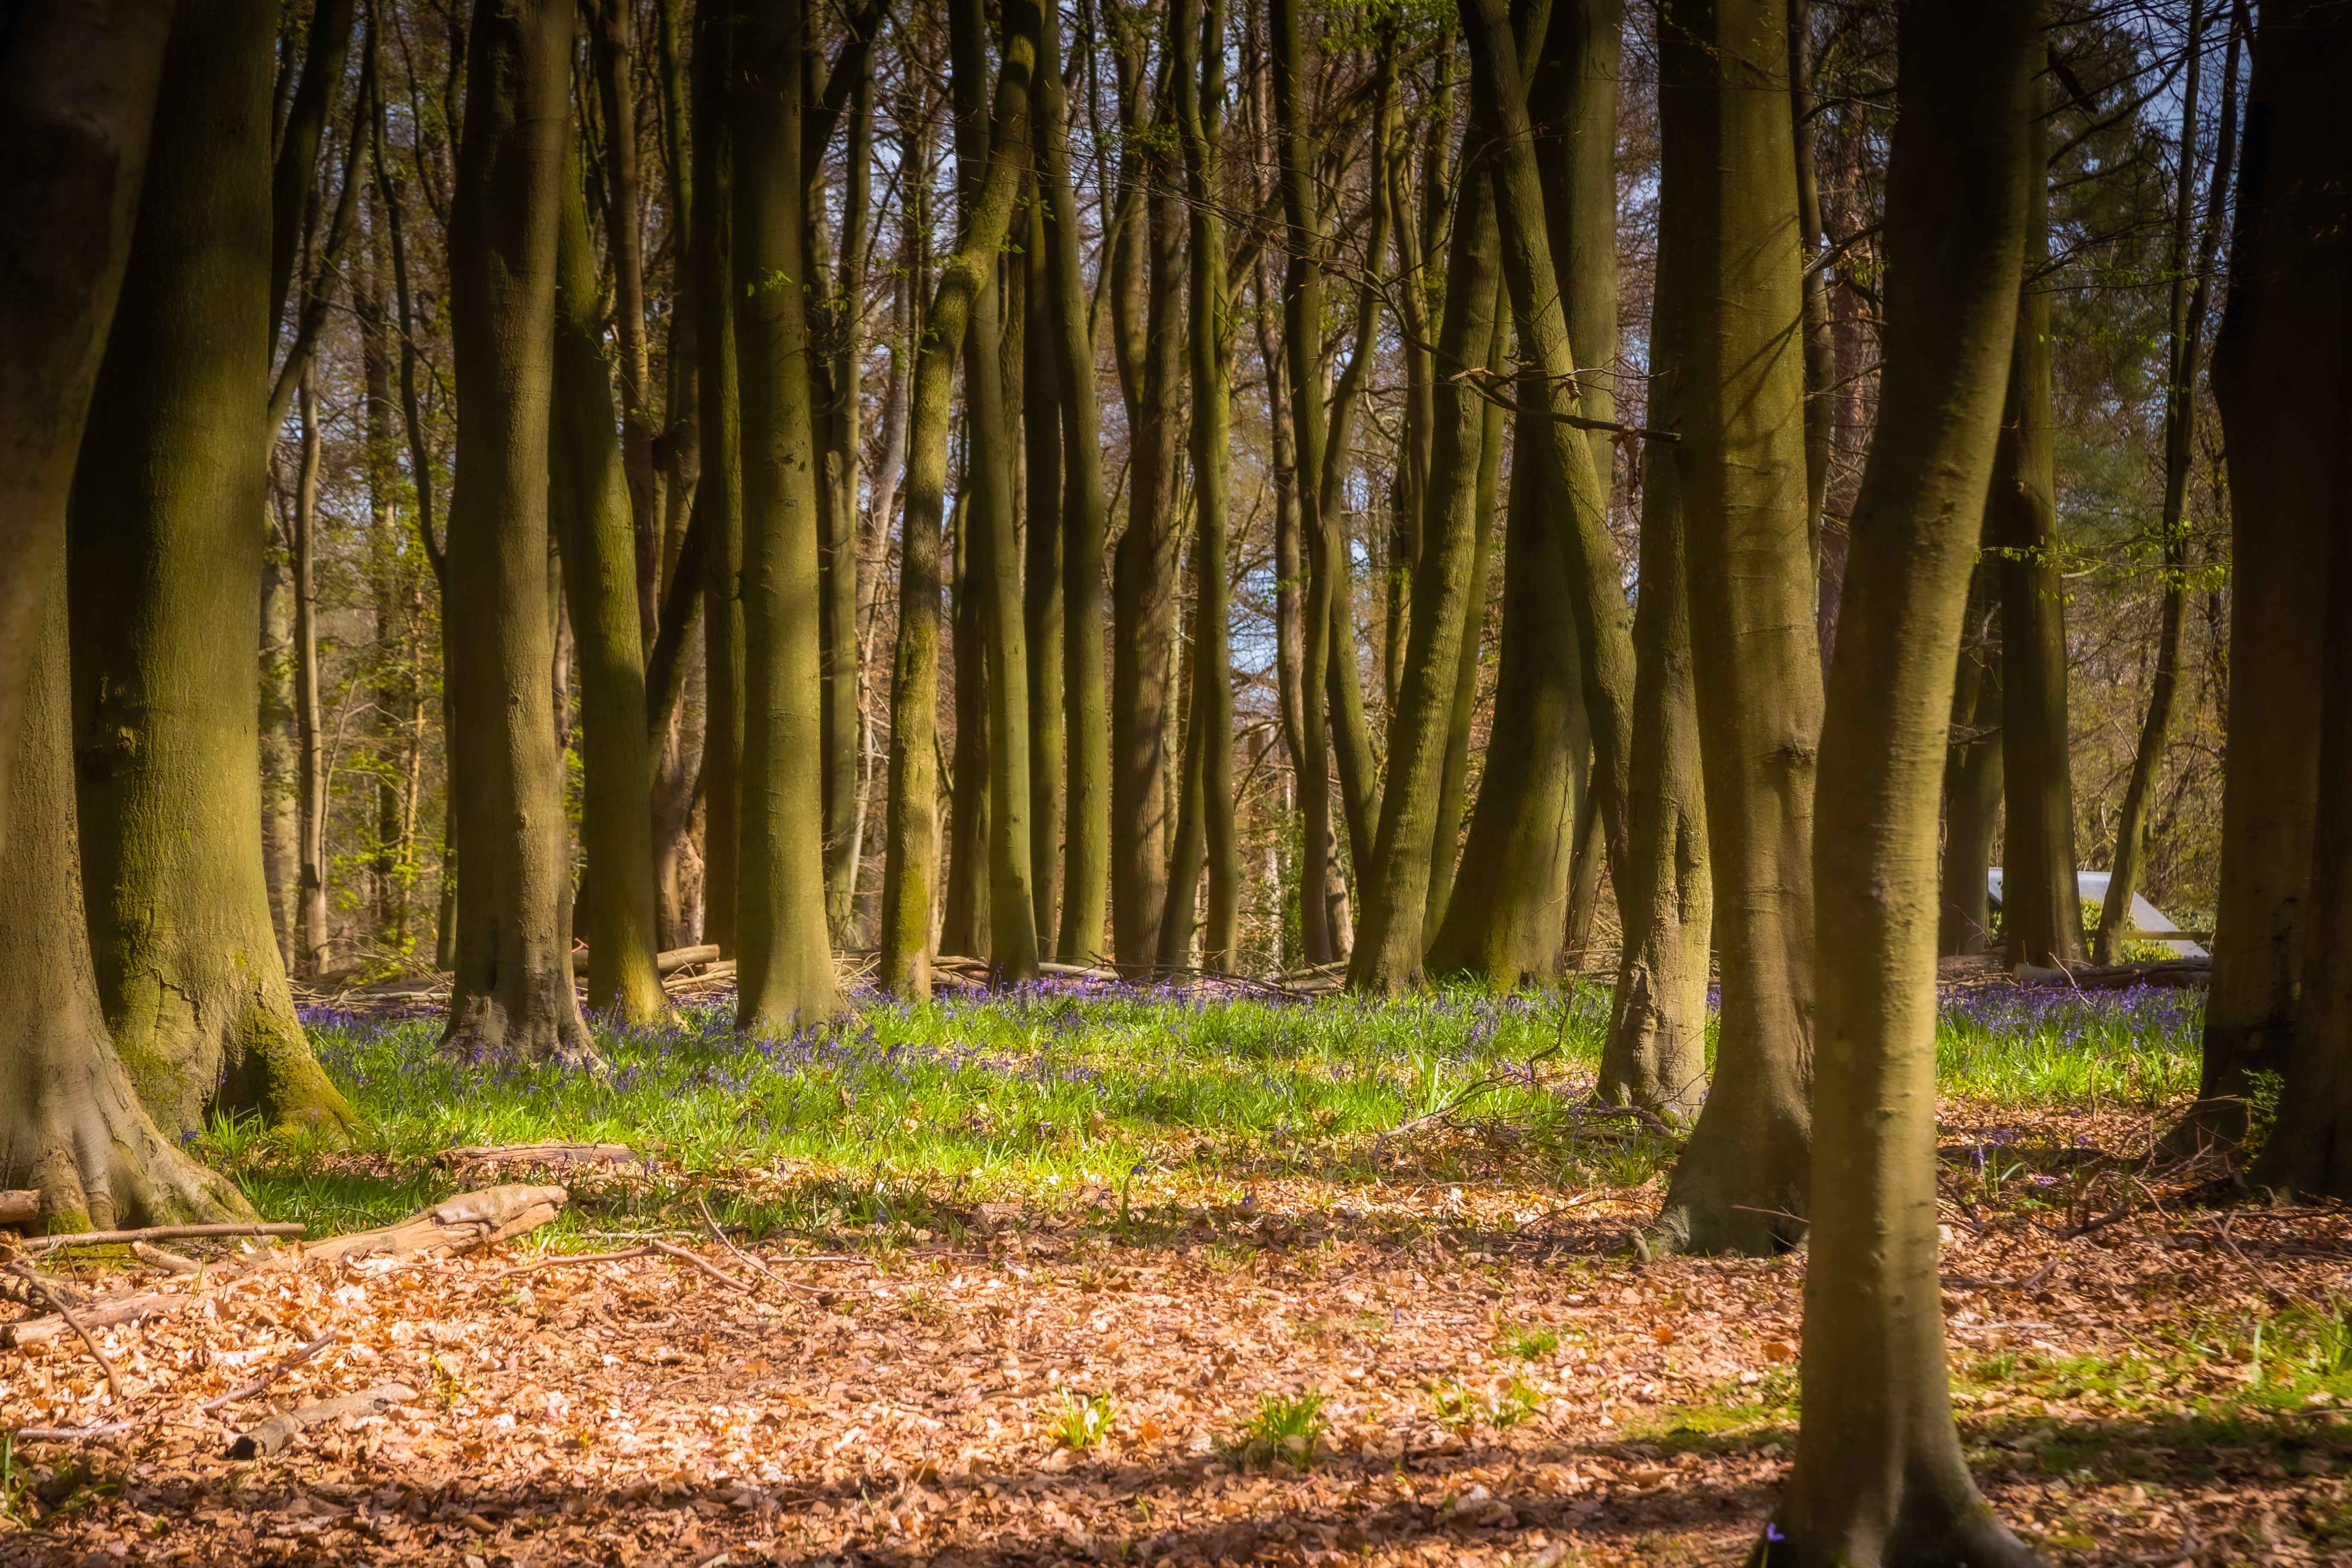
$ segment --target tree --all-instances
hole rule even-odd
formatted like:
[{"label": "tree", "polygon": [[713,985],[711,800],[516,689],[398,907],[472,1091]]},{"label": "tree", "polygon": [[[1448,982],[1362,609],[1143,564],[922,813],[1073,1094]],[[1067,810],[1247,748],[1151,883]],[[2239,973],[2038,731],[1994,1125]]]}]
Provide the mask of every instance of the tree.
[{"label": "tree", "polygon": [[[2029,213],[2026,277],[2019,296],[2019,321],[2000,449],[1987,500],[1987,531],[2000,550],[1999,576],[2002,626],[2002,745],[2005,795],[2002,913],[2009,964],[2061,965],[2082,961],[2085,952],[2077,874],[2068,723],[2065,599],[2057,525],[2053,437],[2048,182],[2045,178]],[[2037,135],[2047,135],[2040,106],[2035,107]]]},{"label": "tree", "polygon": [[[210,1110],[258,1110],[270,1124],[348,1127],[352,1112],[312,1058],[289,992],[271,924],[259,830],[257,642],[263,568],[270,220],[268,124],[272,5],[221,0],[177,11],[155,113],[173,132],[157,142],[75,479],[68,549],[74,728],[89,941],[104,1013],[142,1100],[169,1133],[200,1131]],[[222,635],[226,616],[245,621],[244,636]]]},{"label": "tree", "polygon": [[703,532],[706,712],[701,770],[706,804],[704,940],[729,956],[738,955],[737,891],[745,659],[741,593],[742,489],[740,388],[733,249],[732,58],[735,30],[731,0],[698,0],[696,16],[691,264],[695,281],[699,471],[694,504]]},{"label": "tree", "polygon": [[2010,354],[2029,188],[2043,182],[2032,121],[2040,7],[2030,0],[1910,0],[1900,16],[1901,79],[1887,197],[1885,365],[1877,432],[1855,510],[1821,750],[1817,832],[1813,841],[1819,1031],[1800,1437],[1785,1505],[1755,1554],[1763,1564],[2030,1564],[2039,1560],[1991,1516],[1960,1450],[1948,1394],[1937,1215],[1935,933],[1937,810],[1958,644]]},{"label": "tree", "polygon": [[547,484],[559,209],[569,110],[573,9],[570,0],[479,0],[468,32],[465,121],[451,219],[449,286],[459,416],[456,485],[451,505],[447,608],[451,635],[451,778],[460,865],[457,965],[443,1049],[485,1055],[585,1061],[593,1056],[574,994],[569,954],[570,871],[560,757],[547,674],[553,653],[550,610]]},{"label": "tree", "polygon": [[1985,952],[1992,935],[1988,879],[2002,795],[2001,665],[1998,641],[1998,560],[1981,554],[1972,572],[1958,660],[1950,721],[1953,735],[1944,773],[1944,842],[1939,903],[1938,953],[1965,956]]},{"label": "tree", "polygon": [[743,447],[744,718],[738,877],[739,1028],[784,1030],[829,1017],[840,1005],[824,912],[817,504],[806,300],[802,52],[810,15],[803,0],[764,0],[737,24],[733,104],[734,270]]},{"label": "tree", "polygon": [[632,500],[604,349],[604,312],[575,149],[569,157],[560,196],[551,465],[555,526],[581,674],[584,798],[582,828],[587,889],[588,1004],[637,1024],[654,1021],[669,1011],[657,970],[652,775]]},{"label": "tree", "polygon": [[1693,664],[1720,974],[1721,1007],[1715,1080],[1647,1242],[1654,1249],[1767,1253],[1795,1239],[1785,1215],[1804,1215],[1811,1047],[1813,917],[1809,878],[1822,679],[1815,640],[1801,343],[1802,263],[1797,240],[1795,163],[1787,103],[1750,83],[1785,81],[1789,56],[1783,0],[1727,0],[1674,12],[1661,23],[1662,205],[1684,203],[1688,249],[1675,261],[1684,438],[1677,456],[1690,574]]},{"label": "tree", "polygon": [[[991,153],[982,179],[960,215],[955,249],[942,263],[917,363],[908,436],[888,781],[888,829],[883,895],[881,984],[894,994],[921,998],[929,994],[930,925],[937,868],[934,742],[937,734],[938,608],[940,587],[940,530],[944,508],[954,359],[963,345],[977,296],[992,279],[1017,193],[1023,159],[1015,154],[1027,136],[1034,37],[1007,31],[992,104]],[[975,25],[967,5],[950,8],[951,26]]]},{"label": "tree", "polygon": [[[2338,87],[2352,58],[2352,29],[2339,8],[2316,0],[2263,7],[2253,33],[2241,182],[2227,303],[2214,349],[2213,381],[2229,454],[2234,575],[2231,633],[2231,681],[2221,889],[2199,1104],[2178,1134],[2183,1142],[2242,1138],[2252,1073],[2282,1073],[2278,1121],[2253,1174],[2284,1193],[2336,1195],[2351,1190],[2345,1055],[2352,1026],[2344,957],[2352,942],[2347,877],[2352,850],[2333,804],[2352,777],[2352,674],[2345,665],[2352,610],[2352,552],[2342,542],[2348,489],[2339,447],[2352,390],[2340,355],[2311,352],[2352,329],[2352,188]],[[2318,679],[2263,679],[2276,671],[2316,671]]]}]

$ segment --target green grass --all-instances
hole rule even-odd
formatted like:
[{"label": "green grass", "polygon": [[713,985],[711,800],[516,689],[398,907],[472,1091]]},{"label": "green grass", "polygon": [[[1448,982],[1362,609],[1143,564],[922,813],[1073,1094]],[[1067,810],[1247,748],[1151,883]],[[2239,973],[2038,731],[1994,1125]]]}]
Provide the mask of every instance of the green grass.
[{"label": "green grass", "polygon": [[1228,1454],[1239,1463],[1283,1461],[1300,1470],[1311,1468],[1317,1447],[1329,1429],[1321,1413],[1327,1399],[1318,1390],[1308,1389],[1295,1394],[1264,1394],[1252,1415],[1237,1426]]},{"label": "green grass", "polygon": [[1087,1449],[1108,1436],[1117,1405],[1108,1394],[1080,1394],[1065,1388],[1057,1391],[1057,1398],[1043,1412],[1046,1433],[1062,1446],[1076,1450]]}]

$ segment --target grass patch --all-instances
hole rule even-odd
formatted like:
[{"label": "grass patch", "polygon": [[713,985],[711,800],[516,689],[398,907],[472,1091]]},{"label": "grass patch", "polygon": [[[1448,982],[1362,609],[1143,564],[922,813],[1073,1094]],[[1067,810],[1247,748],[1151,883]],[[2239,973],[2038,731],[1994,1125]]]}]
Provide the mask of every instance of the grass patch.
[{"label": "grass patch", "polygon": [[1045,1424],[1048,1435],[1060,1446],[1076,1450],[1087,1449],[1108,1436],[1116,1410],[1115,1402],[1108,1392],[1090,1394],[1075,1394],[1066,1388],[1058,1390],[1056,1399],[1045,1411]]},{"label": "grass patch", "polygon": [[1311,1468],[1318,1445],[1329,1430],[1322,1414],[1327,1398],[1318,1390],[1309,1389],[1295,1394],[1262,1394],[1255,1412],[1237,1426],[1235,1436],[1227,1450],[1239,1464],[1281,1460],[1299,1469]]}]

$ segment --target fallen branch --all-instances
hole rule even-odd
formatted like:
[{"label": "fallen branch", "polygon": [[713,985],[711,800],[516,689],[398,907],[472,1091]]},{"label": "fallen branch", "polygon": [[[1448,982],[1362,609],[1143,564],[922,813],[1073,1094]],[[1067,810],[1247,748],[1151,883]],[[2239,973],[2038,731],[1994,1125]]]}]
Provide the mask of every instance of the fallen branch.
[{"label": "fallen branch", "polygon": [[279,1376],[308,1361],[337,1340],[338,1334],[329,1329],[311,1342],[282,1358],[257,1378],[199,1405],[197,1410],[207,1411],[249,1397],[263,1391]]},{"label": "fallen branch", "polygon": [[506,1268],[489,1277],[492,1282],[562,1266],[626,1260],[652,1255],[654,1249],[647,1246],[614,1252],[556,1256]]},{"label": "fallen branch", "polygon": [[56,1310],[65,1325],[74,1330],[102,1370],[111,1396],[117,1400],[122,1399],[122,1392],[116,1369],[98,1343],[89,1328],[76,1315],[61,1292],[40,1281],[28,1266],[18,1263],[10,1270],[36,1286]]},{"label": "fallen branch", "polygon": [[134,1256],[152,1266],[175,1275],[196,1275],[202,1272],[203,1266],[194,1260],[141,1241],[134,1241],[129,1245]]},{"label": "fallen branch", "polygon": [[654,1240],[648,1244],[649,1249],[674,1257],[693,1266],[715,1279],[740,1291],[749,1292],[751,1288],[748,1283],[734,1279],[689,1250],[661,1240]]},{"label": "fallen branch", "polygon": [[581,1164],[597,1163],[634,1163],[638,1157],[626,1144],[556,1142],[502,1146],[467,1146],[446,1149],[435,1158],[443,1164],[493,1162],[534,1164]]},{"label": "fallen branch", "polygon": [[57,1235],[32,1239],[26,1244],[29,1250],[45,1251],[61,1247],[96,1245],[120,1245],[142,1241],[202,1237],[299,1236],[308,1228],[299,1222],[269,1224],[232,1223],[150,1227],[142,1229]]},{"label": "fallen branch", "polygon": [[247,1459],[275,1455],[304,1429],[347,1415],[375,1415],[391,1405],[413,1401],[417,1394],[404,1384],[384,1384],[357,1394],[315,1403],[269,1418],[236,1440],[227,1453],[230,1458]]},{"label": "fallen branch", "polygon": [[31,1319],[0,1326],[0,1346],[20,1347],[50,1340],[70,1330],[79,1333],[89,1342],[89,1330],[140,1321],[151,1316],[178,1312],[196,1298],[186,1294],[156,1292],[92,1304],[72,1313],[63,1310],[62,1298],[50,1293],[50,1303],[61,1309],[56,1315]]},{"label": "fallen branch", "polygon": [[16,1225],[32,1223],[38,1215],[39,1193],[34,1190],[0,1190],[0,1225]]},{"label": "fallen branch", "polygon": [[390,1226],[323,1240],[303,1248],[303,1259],[344,1262],[386,1254],[398,1258],[462,1253],[530,1231],[554,1219],[568,1198],[568,1190],[560,1186],[504,1185],[457,1195]]}]

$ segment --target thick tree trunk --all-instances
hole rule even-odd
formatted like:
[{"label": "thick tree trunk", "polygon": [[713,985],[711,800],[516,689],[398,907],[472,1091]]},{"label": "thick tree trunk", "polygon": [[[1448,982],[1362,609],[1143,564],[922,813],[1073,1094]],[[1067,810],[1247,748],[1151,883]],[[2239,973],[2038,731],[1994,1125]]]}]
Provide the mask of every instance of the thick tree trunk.
[{"label": "thick tree trunk", "polygon": [[[2094,952],[2095,963],[2118,963],[2140,872],[2156,784],[2169,732],[2179,679],[2187,596],[2188,538],[2184,521],[2196,416],[2196,387],[2209,296],[2234,157],[2239,36],[2231,26],[2226,51],[2218,138],[2193,276],[2189,273],[2193,157],[2198,128],[2200,54],[2192,50],[2186,74],[2172,253],[2172,336],[2166,398],[2164,500],[2158,531],[2163,561],[2160,625],[2148,702],[2116,828],[2116,845]],[[2191,0],[2190,35],[2201,39],[2201,6]]]},{"label": "thick tree trunk", "polygon": [[1938,952],[1951,956],[1984,953],[1992,943],[1989,881],[1992,846],[1999,824],[2002,788],[2000,659],[1998,646],[1997,563],[1981,553],[1972,573],[1957,667],[1950,722],[1952,735],[1944,772],[1944,836],[1938,916]]},{"label": "thick tree trunk", "polygon": [[1721,1007],[1715,1081],[1648,1239],[1653,1249],[1766,1253],[1793,1243],[1806,1202],[1811,1062],[1813,921],[1810,880],[1815,754],[1822,715],[1805,451],[1801,259],[1795,232],[1795,170],[1786,99],[1751,85],[1784,81],[1788,57],[1783,0],[1724,0],[1667,27],[1661,42],[1662,203],[1685,203],[1688,247],[1674,275],[1680,297],[1684,429],[1680,473],[1690,572],[1695,685],[1720,965]]},{"label": "thick tree trunk", "polygon": [[[40,1191],[39,1229],[54,1232],[245,1217],[252,1210],[232,1182],[196,1164],[149,1114],[103,1021],[81,900],[63,583],[52,575],[15,702],[18,728],[9,739],[10,822],[0,849],[0,873],[10,896],[0,903],[0,983],[13,1000],[0,1038],[0,1186]],[[250,347],[257,366],[262,345],[257,337]]]},{"label": "thick tree trunk", "polygon": [[639,568],[632,507],[604,352],[603,306],[576,152],[568,161],[560,202],[551,455],[565,502],[555,523],[580,669],[584,797],[581,835],[585,856],[583,885],[591,888],[584,930],[589,950],[588,1005],[631,1023],[655,1022],[669,1010],[656,963],[661,938],[656,918],[652,775],[636,578]]},{"label": "thick tree trunk", "polygon": [[75,478],[68,573],[84,885],[95,890],[87,926],[105,1018],[142,1098],[168,1135],[201,1131],[210,1111],[257,1110],[269,1124],[346,1128],[352,1114],[311,1057],[278,959],[259,837],[257,635],[262,591],[269,154],[267,139],[272,6],[251,0],[183,5],[173,26],[156,115],[172,132],[156,144]]},{"label": "thick tree trunk", "polygon": [[[1639,590],[1633,634],[1637,658],[1626,838],[1617,879],[1623,941],[1599,1087],[1604,1100],[1650,1106],[1680,1121],[1700,1105],[1706,1076],[1705,1028],[1715,904],[1692,649],[1690,576],[1680,443],[1653,442],[1644,452]],[[1655,429],[1683,424],[1684,269],[1689,258],[1689,209],[1680,204],[1661,210],[1650,340],[1650,385],[1645,416]]]},{"label": "thick tree trunk", "polygon": [[[955,250],[944,262],[919,352],[910,417],[894,681],[880,982],[895,996],[922,999],[929,995],[931,910],[938,863],[935,760],[940,544],[955,355],[963,346],[975,300],[992,274],[1017,192],[1022,159],[1013,153],[1029,135],[1029,87],[1035,57],[1034,26],[1028,34],[1008,29],[991,120],[994,140],[984,175],[961,216]],[[967,28],[981,21],[962,4],[950,8],[950,26]]]},{"label": "thick tree trunk", "polygon": [[737,891],[745,658],[740,582],[742,563],[742,480],[732,225],[731,49],[735,30],[731,0],[698,0],[696,20],[693,158],[695,192],[691,258],[696,280],[700,469],[695,502],[704,525],[705,724],[700,774],[704,805],[704,942],[720,947],[723,956],[737,957]]},{"label": "thick tree trunk", "polygon": [[[1395,709],[1391,718],[1381,811],[1359,939],[1350,961],[1349,982],[1355,989],[1391,993],[1418,982],[1422,973],[1436,799],[1454,691],[1475,544],[1477,483],[1484,436],[1484,400],[1452,373],[1439,387],[1420,559],[1414,576],[1408,646]],[[1500,258],[1493,180],[1486,174],[1492,119],[1474,114],[1471,132],[1475,147],[1464,160],[1469,174],[1455,222],[1436,355],[1448,366],[1474,366],[1490,343],[1498,300]]]},{"label": "thick tree trunk", "polygon": [[1947,1390],[1947,1338],[1938,1271],[1935,929],[1937,805],[1958,639],[1978,532],[1976,501],[1991,467],[2029,185],[2044,175],[2028,123],[2042,34],[2034,0],[1919,0],[1901,12],[1902,79],[1887,194],[1887,341],[1879,429],[1855,510],[1840,633],[1821,744],[1820,824],[1811,867],[1818,918],[1820,1051],[1802,1356],[1802,1418],[1786,1503],[1755,1555],[1775,1568],[1871,1563],[2021,1567],[2040,1561],[1991,1516],[1959,1446]]},{"label": "thick tree trunk", "polygon": [[448,610],[453,629],[451,773],[461,864],[456,981],[442,1048],[471,1055],[593,1059],[573,987],[569,953],[570,841],[562,806],[562,769],[548,680],[553,649],[549,617],[547,481],[560,185],[567,126],[573,10],[570,0],[479,0],[467,41],[467,90],[450,237],[450,288],[459,420],[456,488],[451,508]]},{"label": "thick tree trunk", "polygon": [[804,289],[791,279],[804,257],[802,48],[811,16],[805,0],[763,0],[737,23],[734,89],[734,264],[743,443],[743,604],[745,665],[737,908],[739,1029],[785,1032],[830,1017],[841,1005],[825,919],[816,473]]},{"label": "thick tree trunk", "polygon": [[1113,555],[1114,629],[1111,706],[1112,757],[1112,918],[1115,956],[1120,964],[1147,965],[1156,961],[1168,895],[1168,837],[1180,793],[1171,773],[1175,756],[1166,735],[1173,694],[1167,652],[1175,628],[1181,538],[1176,505],[1183,407],[1186,323],[1181,302],[1187,222],[1174,160],[1155,151],[1151,191],[1143,199],[1148,221],[1149,274],[1139,418],[1131,428],[1129,519]]},{"label": "thick tree trunk", "polygon": [[2252,1073],[2284,1073],[2281,1121],[2270,1142],[2276,1180],[2315,1193],[2341,1191],[2346,1037],[2346,861],[2339,802],[2344,785],[2345,622],[2330,617],[2342,607],[2342,521],[2352,494],[2340,458],[2351,387],[2342,354],[2314,348],[2345,342],[2352,322],[2352,172],[2347,172],[2340,86],[2352,69],[2352,33],[2336,9],[2314,0],[2264,6],[2254,34],[2230,285],[2211,373],[2226,443],[2232,508],[2231,681],[2215,965],[2207,1004],[2200,1100],[2173,1137],[2181,1145],[2242,1139]]},{"label": "thick tree trunk", "polygon": [[[19,152],[0,165],[0,550],[12,566],[0,576],[0,738],[19,733],[34,654],[44,634],[50,589],[65,539],[63,521],[84,427],[131,246],[173,5],[171,0],[45,0],[16,7],[0,62],[0,143]],[[13,743],[0,749],[0,828],[8,822]]]},{"label": "thick tree trunk", "polygon": [[[1109,907],[1110,805],[1109,742],[1105,681],[1104,564],[1108,521],[1100,441],[1097,361],[1087,313],[1075,196],[1067,162],[1067,106],[1062,88],[1057,9],[1040,5],[1036,72],[1042,122],[1036,146],[1041,205],[1033,225],[1042,223],[1051,301],[1037,324],[1052,333],[1065,493],[1056,514],[1062,528],[1064,698],[1066,703],[1066,840],[1057,953],[1065,963],[1093,963],[1104,955]],[[1032,831],[1044,831],[1042,816]]]},{"label": "thick tree trunk", "polygon": [[2048,198],[2045,179],[2029,211],[2026,264],[2001,438],[1987,500],[1987,531],[2002,551],[2000,575],[2002,623],[2003,775],[2006,795],[2002,911],[2009,964],[2063,965],[2084,961],[2085,951],[2077,873],[2072,787],[2064,599],[2055,505],[2050,320]]}]

